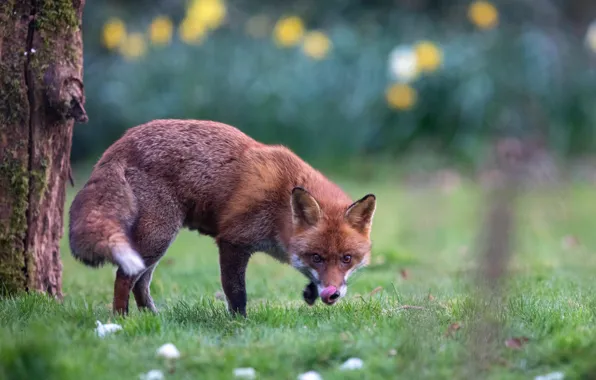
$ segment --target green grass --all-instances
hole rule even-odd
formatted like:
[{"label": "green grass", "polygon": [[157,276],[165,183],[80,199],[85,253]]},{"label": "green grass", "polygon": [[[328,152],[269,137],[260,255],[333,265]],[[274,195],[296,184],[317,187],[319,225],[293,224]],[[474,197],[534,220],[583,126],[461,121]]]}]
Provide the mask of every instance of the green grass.
[{"label": "green grass", "polygon": [[[474,291],[475,242],[483,201],[477,188],[469,183],[449,195],[433,189],[410,189],[385,180],[360,184],[341,182],[354,198],[375,191],[379,204],[373,229],[373,264],[351,280],[348,296],[335,306],[306,306],[300,296],[306,280],[295,271],[260,253],[250,263],[247,278],[249,303],[247,320],[229,318],[224,303],[214,296],[220,289],[217,252],[213,240],[188,232],[181,233],[154,274],[151,290],[160,312],[157,316],[138,312],[131,297],[131,314],[127,319],[115,318],[110,314],[114,269],[110,267],[94,270],[74,261],[63,238],[64,303],[58,303],[38,294],[0,301],[0,379],[134,379],[153,368],[167,371],[166,364],[156,358],[155,351],[162,343],[173,342],[183,354],[168,379],[230,379],[236,367],[255,367],[260,379],[294,379],[301,373],[315,369],[326,379],[375,379],[386,378],[419,379],[488,378],[525,379],[555,371],[563,371],[567,378],[593,378],[596,371],[596,281],[596,258],[590,247],[596,247],[594,189],[578,184],[569,189],[528,194],[520,209],[515,256],[511,263],[511,276],[506,285],[507,297],[500,300],[496,309],[487,309],[487,300],[471,298]],[[489,335],[487,331],[472,328],[485,310],[493,310],[489,316],[502,327],[486,347],[489,357],[478,367],[474,342]],[[101,340],[94,335],[95,321],[118,321],[124,330]],[[363,358],[365,366],[361,371],[343,372],[337,369],[349,356]],[[519,351],[505,347],[505,340],[512,337],[527,337],[531,340]],[[581,245],[565,250],[560,244],[565,235],[576,235]],[[446,337],[449,325],[460,322],[462,328]],[[425,309],[403,309],[404,304],[420,306]],[[380,286],[383,290],[371,296],[369,292]],[[399,273],[407,269],[407,279]]]}]

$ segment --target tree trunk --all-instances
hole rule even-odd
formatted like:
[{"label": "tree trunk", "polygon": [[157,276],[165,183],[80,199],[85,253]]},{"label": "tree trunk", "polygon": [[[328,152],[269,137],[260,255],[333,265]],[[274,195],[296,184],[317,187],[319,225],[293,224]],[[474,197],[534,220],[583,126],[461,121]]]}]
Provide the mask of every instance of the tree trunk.
[{"label": "tree trunk", "polygon": [[85,0],[0,0],[0,294],[14,294],[21,291],[41,291],[61,299],[61,266],[59,244],[63,231],[63,217],[66,181],[70,173],[70,155],[74,122],[86,122],[87,118],[84,108],[84,94],[82,80],[82,51],[81,18]]}]

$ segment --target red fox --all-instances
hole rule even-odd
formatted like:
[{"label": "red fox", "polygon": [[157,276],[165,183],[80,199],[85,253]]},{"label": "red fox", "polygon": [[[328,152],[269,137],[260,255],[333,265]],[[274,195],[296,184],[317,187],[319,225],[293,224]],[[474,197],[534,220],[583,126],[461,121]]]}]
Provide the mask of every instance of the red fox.
[{"label": "red fox", "polygon": [[347,293],[347,278],[355,271],[369,263],[371,247],[370,232],[377,199],[371,193],[354,202],[336,185],[306,163],[285,146],[261,144],[232,126],[212,121],[172,120],[155,120],[130,129],[106,151],[95,166],[88,181],[75,197],[70,208],[69,241],[73,256],[87,265],[96,267],[108,262],[118,265],[115,279],[113,308],[115,313],[127,314],[131,289],[139,309],[157,310],[149,291],[153,271],[180,229],[184,227],[215,238],[219,251],[221,282],[230,313],[246,316],[245,272],[251,255],[256,252],[265,252],[281,262],[290,264],[310,280],[303,292],[303,299],[311,306],[319,296],[325,304],[332,305]]}]

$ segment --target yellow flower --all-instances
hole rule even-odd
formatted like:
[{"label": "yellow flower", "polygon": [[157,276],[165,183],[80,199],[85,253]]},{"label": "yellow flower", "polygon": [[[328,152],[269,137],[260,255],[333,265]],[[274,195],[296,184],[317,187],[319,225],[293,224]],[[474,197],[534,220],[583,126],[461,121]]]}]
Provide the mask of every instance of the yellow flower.
[{"label": "yellow flower", "polygon": [[471,21],[479,28],[484,29],[492,29],[498,24],[499,20],[499,15],[498,11],[494,5],[487,1],[479,0],[473,2],[470,6],[468,10],[468,16]]},{"label": "yellow flower", "polygon": [[286,47],[292,46],[298,44],[301,40],[304,34],[304,25],[302,21],[299,17],[291,16],[280,19],[276,24],[274,28],[274,38],[277,44],[281,46]]},{"label": "yellow flower", "polygon": [[143,34],[139,33],[132,33],[127,36],[125,40],[121,43],[120,48],[120,53],[128,60],[133,60],[137,59],[145,54],[146,50],[146,43],[144,39]]},{"label": "yellow flower", "polygon": [[427,41],[422,41],[414,47],[417,60],[418,68],[422,71],[428,72],[432,72],[436,70],[441,65],[442,61],[442,51],[434,43]]},{"label": "yellow flower", "polygon": [[270,28],[271,22],[267,15],[258,15],[250,18],[247,22],[245,28],[247,34],[255,38],[261,38],[266,36]]},{"label": "yellow flower", "polygon": [[404,110],[411,109],[417,101],[417,93],[415,89],[406,84],[401,84],[397,83],[399,84],[394,84],[386,90],[385,97],[386,95],[386,100],[390,107],[400,110]]},{"label": "yellow flower", "polygon": [[207,28],[214,29],[220,26],[223,22],[227,13],[226,8],[222,0],[194,0],[189,7],[187,17],[196,22],[204,24]]},{"label": "yellow flower", "polygon": [[179,35],[182,41],[189,44],[196,44],[201,43],[207,32],[207,29],[205,25],[199,22],[193,20],[186,17],[182,22],[179,27]]},{"label": "yellow flower", "polygon": [[328,37],[323,33],[318,31],[308,32],[304,38],[303,45],[303,49],[306,55],[307,55],[314,59],[323,59],[327,54],[331,47],[331,42]]},{"label": "yellow flower", "polygon": [[173,26],[171,20],[167,17],[161,16],[154,19],[150,26],[149,31],[150,38],[152,42],[157,45],[163,45],[167,44],[171,41],[172,35]]},{"label": "yellow flower", "polygon": [[111,18],[105,23],[103,27],[102,36],[103,44],[109,49],[114,49],[122,43],[126,36],[126,28],[124,22],[117,18]]}]

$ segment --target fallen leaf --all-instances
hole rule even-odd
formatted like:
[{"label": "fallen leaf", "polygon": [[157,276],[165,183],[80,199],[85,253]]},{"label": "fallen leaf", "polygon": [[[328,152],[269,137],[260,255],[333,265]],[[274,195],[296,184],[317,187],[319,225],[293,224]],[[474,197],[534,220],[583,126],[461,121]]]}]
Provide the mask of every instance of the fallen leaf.
[{"label": "fallen leaf", "polygon": [[561,372],[554,372],[543,375],[537,376],[533,379],[536,380],[563,380],[564,378],[564,374]]},{"label": "fallen leaf", "polygon": [[409,271],[406,269],[402,269],[400,272],[402,278],[406,280],[409,278]]},{"label": "fallen leaf", "polygon": [[109,323],[103,324],[99,321],[96,321],[96,328],[95,330],[97,335],[101,338],[109,334],[122,330],[122,326],[115,324]]},{"label": "fallen leaf", "polygon": [[158,357],[163,357],[167,359],[177,359],[180,357],[180,353],[178,349],[171,343],[167,343],[158,348],[158,349],[156,353]]},{"label": "fallen leaf", "polygon": [[445,336],[451,336],[457,331],[461,328],[461,324],[457,322],[456,322],[449,325],[446,334],[445,332]]},{"label": "fallen leaf", "polygon": [[362,368],[364,364],[361,358],[350,358],[340,366],[339,370],[355,370],[360,369]]},{"label": "fallen leaf", "polygon": [[383,290],[384,289],[380,286],[377,287],[370,292],[370,296],[372,296],[377,293]]},{"label": "fallen leaf", "polygon": [[256,377],[256,370],[253,368],[248,367],[250,368],[238,368],[234,369],[233,373],[236,378],[253,379]]},{"label": "fallen leaf", "polygon": [[525,343],[526,344],[529,340],[529,338],[525,337],[515,337],[513,338],[507,339],[505,342],[506,347],[513,349],[521,349]]},{"label": "fallen leaf", "polygon": [[314,371],[310,371],[299,375],[297,379],[300,380],[322,380],[322,378],[320,374]]},{"label": "fallen leaf", "polygon": [[164,379],[164,375],[162,371],[158,370],[150,370],[149,372],[145,374],[141,374],[140,377],[141,380],[162,380]]}]

